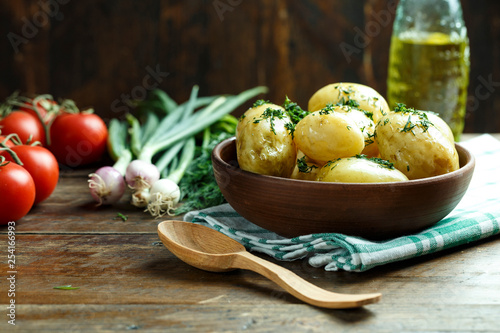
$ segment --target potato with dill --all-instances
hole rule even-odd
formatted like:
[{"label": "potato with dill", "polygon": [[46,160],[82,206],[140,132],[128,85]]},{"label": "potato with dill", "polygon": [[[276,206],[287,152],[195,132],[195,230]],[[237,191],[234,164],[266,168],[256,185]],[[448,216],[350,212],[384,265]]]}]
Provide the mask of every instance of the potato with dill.
[{"label": "potato with dill", "polygon": [[409,179],[417,179],[435,176],[448,173],[459,169],[459,158],[456,150],[454,144],[442,129],[437,127],[429,118],[426,112],[414,110],[403,105],[399,104],[394,111],[389,113],[380,120],[376,127],[376,139],[379,149],[381,158],[388,160],[399,170],[405,174]]},{"label": "potato with dill", "polygon": [[324,182],[362,183],[395,182],[408,181],[408,178],[401,172],[394,167],[393,164],[385,160],[378,158],[367,158],[366,155],[357,155],[353,157],[343,158],[331,161],[324,165],[319,172],[317,180]]},{"label": "potato with dill", "polygon": [[237,159],[241,169],[255,173],[281,177],[290,177],[296,162],[296,150],[289,127],[291,122],[290,118],[286,113],[283,107],[269,103],[260,100],[255,103],[253,107],[246,111],[239,121],[237,126],[236,133]]},{"label": "potato with dill", "polygon": [[366,155],[369,157],[377,157],[379,153],[378,147],[376,141],[374,140],[375,128],[375,124],[371,118],[364,112],[358,109],[351,107],[347,105],[339,105],[334,107],[334,111],[346,114],[350,118],[354,120],[363,133],[365,145],[362,154]]},{"label": "potato with dill", "polygon": [[327,106],[321,110],[310,113],[296,124],[294,134],[294,141],[298,149],[316,163],[322,165],[331,160],[343,157],[353,156],[361,153],[365,146],[363,133],[354,120],[353,120],[343,113],[335,112],[333,106]]},{"label": "potato with dill", "polygon": [[354,83],[333,83],[323,87],[314,93],[309,100],[308,105],[308,110],[312,112],[322,109],[328,104],[339,105],[347,105],[364,111],[376,124],[382,116],[390,111],[390,109],[385,99],[374,89],[365,85]]}]

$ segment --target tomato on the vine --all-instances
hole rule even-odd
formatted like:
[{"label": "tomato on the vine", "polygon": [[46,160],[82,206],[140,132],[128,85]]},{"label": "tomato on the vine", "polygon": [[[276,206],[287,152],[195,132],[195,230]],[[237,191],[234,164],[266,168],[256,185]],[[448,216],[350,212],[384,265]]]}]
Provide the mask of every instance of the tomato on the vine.
[{"label": "tomato on the vine", "polygon": [[[40,203],[49,197],[55,189],[58,182],[59,174],[59,169],[57,161],[53,154],[47,149],[41,146],[17,145],[10,148],[17,156],[22,163],[22,167],[28,171],[34,180],[36,193],[34,204]],[[5,160],[15,162],[11,155],[7,152],[4,152]]]},{"label": "tomato on the vine", "polygon": [[57,102],[51,99],[40,99],[36,101],[37,111],[34,111],[34,100],[30,100],[30,102],[25,102],[23,105],[19,106],[19,110],[29,113],[34,116],[38,118],[37,110],[40,115],[41,119],[43,119],[46,124],[53,118],[53,113],[48,113],[51,109],[57,106]]},{"label": "tomato on the vine", "polygon": [[107,127],[103,120],[96,114],[83,112],[79,113],[62,113],[55,118],[50,128],[50,142],[49,149],[60,163],[72,167],[76,167],[96,162],[101,158],[106,149],[108,133]]},{"label": "tomato on the vine", "polygon": [[43,125],[36,116],[26,112],[22,111],[13,111],[1,119],[0,120],[0,128],[2,135],[6,135],[10,134],[15,133],[17,134],[22,143],[26,143],[31,137],[31,142],[39,141],[43,145],[45,145],[45,129]]},{"label": "tomato on the vine", "polygon": [[[25,103],[21,106],[19,106],[19,110],[22,111],[26,112],[33,115],[33,116],[38,117],[38,116],[35,110],[34,111],[34,107],[33,103]],[[47,113],[46,109],[42,106],[41,101],[37,103],[37,109],[40,114],[41,118],[43,119],[45,118]]]},{"label": "tomato on the vine", "polygon": [[0,225],[4,225],[12,221],[16,221],[22,218],[29,212],[33,205],[35,197],[35,185],[33,180],[28,171],[15,163],[11,162],[0,163],[0,192],[1,196],[0,205]]},{"label": "tomato on the vine", "polygon": [[0,143],[6,144],[4,145],[9,148],[15,145],[13,141],[12,143],[12,140],[7,138],[6,136],[0,135]]}]

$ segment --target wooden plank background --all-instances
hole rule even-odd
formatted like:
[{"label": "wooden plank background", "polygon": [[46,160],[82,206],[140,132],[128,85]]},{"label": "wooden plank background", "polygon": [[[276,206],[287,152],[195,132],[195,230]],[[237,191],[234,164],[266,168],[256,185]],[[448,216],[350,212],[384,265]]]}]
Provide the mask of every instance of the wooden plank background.
[{"label": "wooden plank background", "polygon": [[[396,1],[392,0],[299,0],[257,0],[253,1],[233,0],[91,0],[85,1],[63,0],[0,0],[0,33],[2,37],[0,57],[0,99],[17,90],[29,93],[51,93],[57,98],[73,98],[80,107],[93,106],[102,118],[120,117],[130,109],[130,99],[143,97],[154,85],[163,89],[179,101],[186,100],[192,85],[200,84],[200,94],[235,93],[257,85],[266,85],[271,89],[266,98],[280,104],[286,95],[303,106],[316,90],[328,83],[343,81],[359,82],[372,86],[385,96],[388,54]],[[471,67],[466,132],[500,132],[500,2],[493,0],[462,0],[471,46]]]}]

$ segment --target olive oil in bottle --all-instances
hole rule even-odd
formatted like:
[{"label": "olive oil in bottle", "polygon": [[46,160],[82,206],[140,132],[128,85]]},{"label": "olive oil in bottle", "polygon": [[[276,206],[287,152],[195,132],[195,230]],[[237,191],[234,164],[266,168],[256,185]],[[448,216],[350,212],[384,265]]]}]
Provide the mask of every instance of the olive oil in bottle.
[{"label": "olive oil in bottle", "polygon": [[387,87],[387,98],[391,108],[395,107],[397,103],[403,103],[412,108],[438,113],[442,119],[448,123],[457,141],[463,131],[466,106],[470,64],[469,47],[466,28],[463,20],[460,0],[400,0],[397,8],[390,48]]},{"label": "olive oil in bottle", "polygon": [[388,75],[388,99],[392,108],[397,103],[403,103],[416,109],[432,111],[437,113],[448,123],[456,138],[462,133],[467,97],[467,92],[469,72],[469,53],[467,40],[454,40],[448,35],[441,33],[430,33],[416,35],[408,33],[392,37],[390,55],[390,59]]}]

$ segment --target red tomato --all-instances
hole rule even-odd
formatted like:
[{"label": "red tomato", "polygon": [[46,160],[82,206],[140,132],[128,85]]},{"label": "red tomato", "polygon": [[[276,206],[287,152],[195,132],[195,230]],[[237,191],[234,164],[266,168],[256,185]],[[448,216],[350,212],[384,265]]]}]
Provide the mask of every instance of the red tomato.
[{"label": "red tomato", "polygon": [[33,205],[35,197],[35,185],[33,180],[29,173],[22,167],[14,163],[10,162],[0,166],[0,225],[5,225],[9,222],[18,220],[25,216],[29,212]]},{"label": "red tomato", "polygon": [[[36,194],[34,204],[40,203],[49,197],[56,187],[59,176],[59,169],[57,161],[53,154],[47,149],[40,146],[18,145],[11,147],[10,149],[15,152],[22,163],[23,168],[29,172],[33,179],[35,184]],[[7,161],[14,161],[12,157],[7,151],[3,153]]]},{"label": "red tomato", "polygon": [[74,167],[80,166],[96,162],[101,158],[106,149],[108,133],[106,125],[102,119],[97,115],[92,113],[62,113],[56,117],[51,126],[50,131],[50,138],[51,140],[49,148],[59,162],[67,166]]},{"label": "red tomato", "polygon": [[0,120],[0,129],[3,135],[15,133],[19,136],[20,140],[25,144],[31,136],[32,138],[32,142],[39,141],[43,145],[45,145],[45,131],[44,127],[38,119],[38,118],[26,112],[20,111],[13,111],[6,116]]}]

